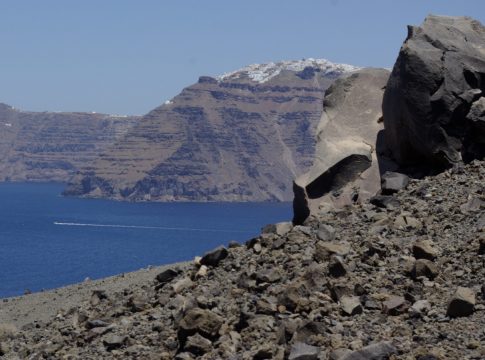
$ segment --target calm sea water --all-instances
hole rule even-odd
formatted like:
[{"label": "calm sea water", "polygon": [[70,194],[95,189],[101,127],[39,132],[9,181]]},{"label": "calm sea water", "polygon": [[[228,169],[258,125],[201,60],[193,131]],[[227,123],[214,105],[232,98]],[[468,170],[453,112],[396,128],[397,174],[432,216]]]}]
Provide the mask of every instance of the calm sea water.
[{"label": "calm sea water", "polygon": [[242,242],[258,234],[265,224],[289,220],[291,216],[291,203],[130,203],[88,199],[66,198],[59,195],[63,188],[63,184],[0,183],[0,297],[15,296],[23,293],[25,289],[40,291],[82,281],[87,277],[94,279],[135,270],[152,265],[166,264],[190,259],[221,244],[226,244],[231,240]]}]

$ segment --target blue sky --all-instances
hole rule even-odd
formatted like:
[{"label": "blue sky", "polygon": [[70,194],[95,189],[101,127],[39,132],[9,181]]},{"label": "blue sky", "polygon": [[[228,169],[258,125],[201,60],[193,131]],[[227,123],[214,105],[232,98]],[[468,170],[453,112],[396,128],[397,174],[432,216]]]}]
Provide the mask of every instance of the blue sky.
[{"label": "blue sky", "polygon": [[420,24],[428,13],[473,16],[485,24],[485,0],[405,0],[240,0],[77,0],[0,0],[0,101],[25,110],[46,111],[92,111],[122,114],[143,114],[174,96],[184,87],[195,82],[200,75],[216,75],[254,63],[315,57],[362,66],[391,67],[406,34],[406,24]]}]

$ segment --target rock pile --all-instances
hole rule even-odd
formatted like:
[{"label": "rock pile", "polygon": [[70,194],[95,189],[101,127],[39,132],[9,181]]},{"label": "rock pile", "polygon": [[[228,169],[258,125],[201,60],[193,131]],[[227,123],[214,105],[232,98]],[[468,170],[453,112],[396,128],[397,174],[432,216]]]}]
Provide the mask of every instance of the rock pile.
[{"label": "rock pile", "polygon": [[[48,323],[16,329],[0,326],[0,348],[5,359],[88,359],[92,358],[185,359],[483,359],[485,355],[485,258],[482,251],[485,226],[485,162],[474,161],[469,165],[448,170],[438,176],[409,181],[407,187],[390,195],[392,206],[381,206],[365,203],[311,217],[301,226],[282,224],[267,227],[264,233],[242,245],[216,249],[197,259],[190,269],[170,268],[136,290],[128,288],[121,292],[95,291],[90,301],[60,313]],[[470,208],[462,207],[473,199],[481,205]]]}]

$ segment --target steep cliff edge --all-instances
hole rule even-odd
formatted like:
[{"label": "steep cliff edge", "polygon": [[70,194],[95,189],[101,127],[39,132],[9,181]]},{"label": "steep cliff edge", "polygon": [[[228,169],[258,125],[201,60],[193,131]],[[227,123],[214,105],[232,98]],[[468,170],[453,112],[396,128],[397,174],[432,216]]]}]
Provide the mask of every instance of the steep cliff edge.
[{"label": "steep cliff edge", "polygon": [[57,181],[66,182],[86,163],[93,161],[100,153],[124,134],[134,125],[138,117],[117,116],[93,113],[41,112],[33,112],[21,111],[4,104],[0,104],[0,181]]},{"label": "steep cliff edge", "polygon": [[198,82],[184,89],[179,95],[145,115],[127,134],[73,179],[64,194],[91,197],[106,197],[120,200],[183,201],[288,201],[292,199],[292,179],[311,165],[314,149],[316,127],[322,111],[322,102],[324,91],[336,78],[357,68],[347,65],[334,64],[325,60],[305,60],[253,65],[217,78],[201,77]]}]

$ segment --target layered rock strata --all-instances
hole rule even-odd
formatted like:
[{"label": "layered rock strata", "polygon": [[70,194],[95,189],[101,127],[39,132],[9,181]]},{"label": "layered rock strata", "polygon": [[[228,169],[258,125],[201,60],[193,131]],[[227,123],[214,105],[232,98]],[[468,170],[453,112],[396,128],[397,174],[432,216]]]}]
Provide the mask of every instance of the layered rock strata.
[{"label": "layered rock strata", "polygon": [[346,65],[333,64],[324,60],[309,59],[300,61],[254,65],[218,78],[201,77],[197,83],[186,88],[177,96],[144,116],[131,131],[73,179],[65,194],[89,197],[106,197],[120,200],[189,201],[290,201],[292,197],[292,180],[296,175],[306,171],[311,164],[314,152],[315,130],[322,111],[321,103],[325,89],[338,77],[357,68]]},{"label": "layered rock strata", "polygon": [[21,111],[4,104],[0,104],[0,181],[53,181],[66,182],[87,163],[92,161],[109,146],[122,137],[137,121],[138,117],[130,117],[91,113],[77,113],[33,112]]}]

